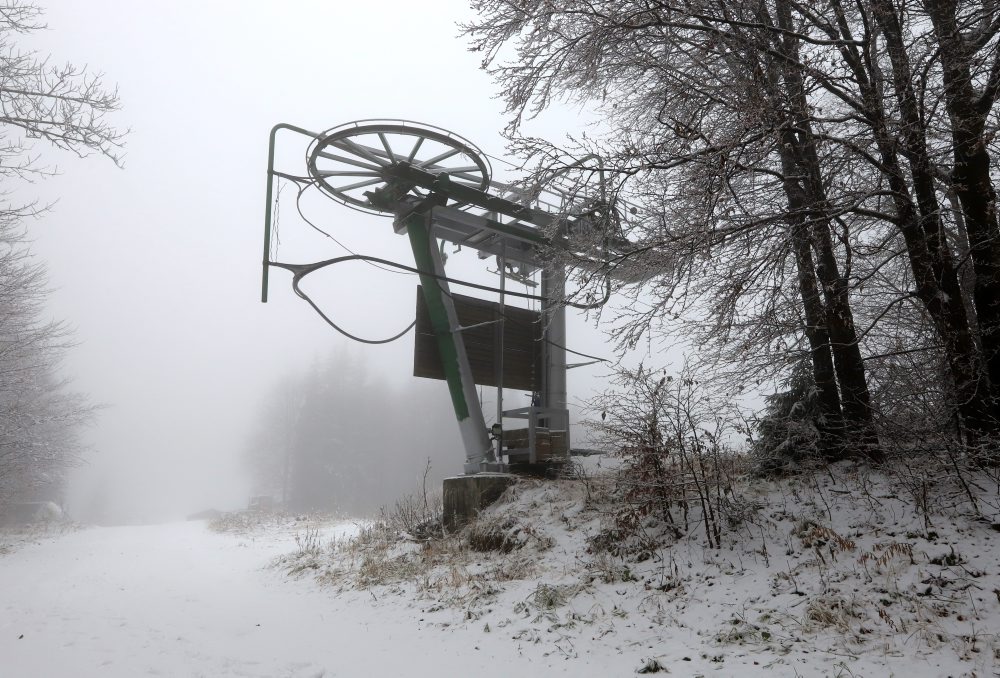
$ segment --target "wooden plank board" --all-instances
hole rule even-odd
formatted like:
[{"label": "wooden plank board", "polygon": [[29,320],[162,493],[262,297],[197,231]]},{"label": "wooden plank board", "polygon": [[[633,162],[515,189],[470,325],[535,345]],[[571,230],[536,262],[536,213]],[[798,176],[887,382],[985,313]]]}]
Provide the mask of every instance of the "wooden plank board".
[{"label": "wooden plank board", "polygon": [[[528,391],[541,391],[541,313],[513,306],[505,306],[503,313],[503,387]],[[499,323],[495,322],[501,317],[498,303],[464,295],[452,294],[459,323],[463,327],[486,323],[491,323],[463,331],[462,335],[475,383],[487,386],[497,386],[496,362],[500,341]],[[414,352],[414,376],[444,380],[445,376],[421,288],[417,286],[416,318]]]}]

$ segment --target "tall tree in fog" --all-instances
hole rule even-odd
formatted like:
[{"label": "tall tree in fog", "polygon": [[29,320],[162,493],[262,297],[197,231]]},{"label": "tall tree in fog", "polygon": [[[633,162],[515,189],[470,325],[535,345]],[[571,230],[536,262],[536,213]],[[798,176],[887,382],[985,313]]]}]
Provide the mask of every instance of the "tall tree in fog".
[{"label": "tall tree in fog", "polygon": [[9,197],[17,182],[52,173],[52,169],[40,162],[38,141],[79,156],[101,154],[119,165],[125,132],[113,126],[106,116],[120,107],[116,91],[105,88],[100,77],[70,64],[54,65],[37,54],[20,50],[16,44],[17,36],[43,29],[41,9],[29,3],[10,1],[0,3],[0,176],[5,184],[0,189],[0,401],[0,502],[43,495],[56,498],[64,474],[79,458],[77,431],[92,411],[83,398],[68,391],[59,376],[59,360],[68,342],[64,325],[45,319],[44,304],[47,294],[44,266],[32,258],[25,239],[26,220],[44,215],[45,209],[37,204],[11,204]]},{"label": "tall tree in fog", "polygon": [[371,478],[381,472],[382,453],[379,447],[384,439],[380,432],[380,422],[389,405],[386,387],[371,377],[362,361],[343,353],[334,353],[324,361],[315,363],[305,376],[301,386],[301,404],[291,458],[289,502],[293,508],[332,510],[357,502],[356,489],[371,487]]},{"label": "tall tree in fog", "polygon": [[[610,191],[628,197],[636,207],[608,223],[642,245],[615,263],[619,269],[650,282],[629,287],[634,299],[616,330],[627,345],[665,325],[682,326],[700,346],[702,355],[734,383],[790,376],[807,391],[820,391],[821,429],[842,416],[853,441],[864,440],[875,418],[884,431],[898,418],[963,431],[972,443],[997,433],[1000,422],[1000,242],[995,199],[996,101],[1000,88],[1000,5],[950,0],[824,0],[804,4],[788,0],[686,0],[677,3],[624,0],[478,0],[479,18],[465,28],[504,91],[516,145],[540,161],[542,174],[593,180],[597,163],[576,158],[601,156]],[[563,96],[596,104],[606,115],[603,133],[566,149],[516,135],[521,119]],[[923,371],[922,378],[905,378],[914,367]]]},{"label": "tall tree in fog", "polygon": [[460,471],[463,458],[444,383],[428,380],[412,380],[393,387],[374,375],[358,353],[335,351],[323,360],[317,360],[301,374],[284,378],[265,395],[257,424],[248,441],[245,458],[253,481],[253,492],[286,498],[287,508],[297,511],[318,510],[355,514],[369,513],[416,489],[422,478],[427,460],[431,461],[435,485],[442,475]]},{"label": "tall tree in fog", "polygon": [[298,425],[303,413],[305,395],[300,380],[290,377],[286,377],[273,386],[261,408],[262,415],[245,451],[244,460],[250,473],[252,482],[251,493],[255,495],[264,495],[278,499],[284,504],[288,504],[293,489],[291,485],[292,458],[298,436]]},{"label": "tall tree in fog", "polygon": [[0,216],[0,362],[0,500],[42,492],[49,498],[55,498],[65,472],[77,459],[79,448],[76,437],[77,428],[87,420],[91,411],[83,398],[66,390],[57,377],[59,358],[66,344],[66,332],[62,324],[43,320],[43,306],[46,294],[44,267],[34,260],[20,243],[21,229],[18,220],[9,213]]}]

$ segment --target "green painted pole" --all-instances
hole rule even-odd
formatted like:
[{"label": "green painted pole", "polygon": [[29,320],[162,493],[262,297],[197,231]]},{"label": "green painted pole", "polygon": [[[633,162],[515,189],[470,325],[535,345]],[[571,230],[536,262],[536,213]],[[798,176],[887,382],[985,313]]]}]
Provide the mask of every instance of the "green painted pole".
[{"label": "green painted pole", "polygon": [[[469,417],[469,407],[464,395],[458,361],[458,352],[455,339],[452,334],[449,320],[438,280],[421,272],[419,276],[432,328],[434,332],[456,415],[460,421]],[[414,214],[407,218],[407,231],[417,268],[423,271],[434,271],[435,267],[430,252],[431,243],[424,215]]]},{"label": "green painted pole", "polygon": [[456,334],[458,324],[451,298],[447,298],[441,287],[448,287],[446,282],[434,277],[444,274],[435,242],[428,227],[429,213],[412,213],[404,220],[417,268],[421,271],[419,276],[430,322],[434,332],[445,375],[466,453],[466,473],[477,473],[481,462],[493,460],[492,446],[485,427],[464,345]]}]

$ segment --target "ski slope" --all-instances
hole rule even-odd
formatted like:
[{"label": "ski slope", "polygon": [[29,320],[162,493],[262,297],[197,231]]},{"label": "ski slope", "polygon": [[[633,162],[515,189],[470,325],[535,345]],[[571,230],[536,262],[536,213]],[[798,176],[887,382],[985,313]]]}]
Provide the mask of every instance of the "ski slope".
[{"label": "ski slope", "polygon": [[[292,581],[267,565],[274,556],[295,549],[294,533],[272,533],[254,538],[212,533],[200,522],[87,529],[56,536],[42,536],[0,558],[0,675],[5,678],[183,676],[232,677],[433,676],[508,676],[570,671],[566,662],[521,655],[507,642],[488,650],[472,632],[455,632],[421,623],[421,610],[394,599],[379,601],[364,591],[338,594],[316,588],[312,580]],[[354,527],[345,523],[332,531],[348,532]],[[573,672],[577,677],[586,673],[578,663]],[[597,667],[592,675],[606,675]]]}]

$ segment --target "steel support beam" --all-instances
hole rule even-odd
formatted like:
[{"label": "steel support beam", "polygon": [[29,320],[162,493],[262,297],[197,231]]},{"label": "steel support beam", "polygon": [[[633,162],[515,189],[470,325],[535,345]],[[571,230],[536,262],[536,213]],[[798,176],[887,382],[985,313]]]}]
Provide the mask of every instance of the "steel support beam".
[{"label": "steel support beam", "polygon": [[431,213],[427,212],[410,212],[404,219],[416,266],[421,271],[419,277],[430,320],[436,339],[466,455],[465,474],[473,474],[485,469],[482,464],[495,462],[492,446],[485,424],[453,301],[450,295],[441,254],[431,233]]},{"label": "steel support beam", "polygon": [[541,276],[542,310],[543,332],[543,388],[541,402],[541,407],[566,413],[562,416],[548,417],[542,424],[550,429],[567,430],[567,439],[570,433],[568,429],[566,343],[566,306],[561,302],[565,297],[566,272],[561,264],[548,264],[542,271]]}]

